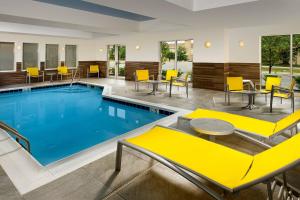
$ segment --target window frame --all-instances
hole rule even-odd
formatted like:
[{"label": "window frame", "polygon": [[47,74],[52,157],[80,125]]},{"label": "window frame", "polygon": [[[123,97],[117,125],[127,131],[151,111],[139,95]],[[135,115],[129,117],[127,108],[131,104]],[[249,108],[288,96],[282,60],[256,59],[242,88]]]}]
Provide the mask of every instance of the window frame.
[{"label": "window frame", "polygon": [[15,72],[17,71],[16,58],[15,53],[16,55],[16,42],[4,42],[0,41],[0,43],[13,44],[13,69],[11,70],[0,70],[0,73]]},{"label": "window frame", "polygon": [[64,50],[65,55],[64,62],[65,66],[67,66],[66,63],[66,54],[67,48],[65,47],[70,46],[74,46],[76,47],[75,51],[76,49],[75,53],[76,55],[75,56],[76,62],[76,66],[74,67],[70,67],[68,66],[69,69],[76,69],[79,63],[78,60],[78,45],[76,44],[66,44],[65,43],[64,48],[65,52]]},{"label": "window frame", "polygon": [[40,62],[39,47],[39,43],[29,42],[23,42],[22,45],[22,64],[21,71],[26,71],[26,69],[24,69],[24,44],[37,44],[37,66],[39,70],[41,69]]},{"label": "window frame", "polygon": [[[44,69],[45,71],[50,70],[56,70],[57,68],[60,64],[60,50],[59,52],[60,48],[60,45],[56,43],[57,44],[53,43],[46,43],[45,46],[45,56]],[[58,59],[57,67],[53,68],[47,68],[46,62],[47,60],[47,45],[57,45],[58,47],[57,51]]]}]

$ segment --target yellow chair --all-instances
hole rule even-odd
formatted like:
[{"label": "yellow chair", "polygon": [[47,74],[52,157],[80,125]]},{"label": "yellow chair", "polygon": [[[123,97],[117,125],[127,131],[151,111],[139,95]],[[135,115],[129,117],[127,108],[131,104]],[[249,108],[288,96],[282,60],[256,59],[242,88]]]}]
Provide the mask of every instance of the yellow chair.
[{"label": "yellow chair", "polygon": [[282,99],[291,99],[291,106],[293,113],[294,111],[294,88],[296,84],[296,82],[294,78],[292,78],[289,88],[285,88],[277,87],[273,86],[271,92],[270,108],[270,112],[272,113],[273,105],[273,98],[276,97],[280,98],[281,100],[281,105],[282,103]]},{"label": "yellow chair", "polygon": [[[228,102],[228,105],[230,105],[230,93],[241,93],[244,89],[243,77],[228,77],[226,78],[225,91],[225,102]],[[242,96],[243,98],[243,95]]]},{"label": "yellow chair", "polygon": [[250,155],[206,140],[177,130],[159,126],[155,126],[141,135],[118,142],[115,171],[121,171],[122,150],[123,146],[127,147],[142,153],[152,158],[173,170],[194,184],[200,189],[206,192],[215,199],[223,199],[222,195],[212,188],[206,183],[198,178],[204,179],[208,182],[222,189],[223,191],[236,194],[240,191],[261,183],[267,184],[267,193],[270,200],[273,198],[271,186],[275,177],[281,174],[284,176],[284,187],[288,184],[284,173],[300,164],[300,134],[297,135],[281,143],[276,146],[255,155]]},{"label": "yellow chair", "polygon": [[68,78],[70,75],[72,78],[73,72],[69,72],[69,70],[67,66],[58,66],[57,69],[57,81],[59,76],[60,76],[62,81],[64,75],[65,76]]},{"label": "yellow chair", "polygon": [[261,90],[260,90],[262,94],[265,94],[265,100],[267,103],[267,94],[270,94],[272,90],[272,86],[279,87],[280,87],[281,81],[281,77],[267,77],[266,80],[265,88]]},{"label": "yellow chair", "polygon": [[183,119],[189,120],[197,118],[212,118],[221,120],[226,121],[230,123],[234,126],[237,133],[246,134],[250,134],[256,136],[258,136],[263,139],[269,140],[287,130],[291,130],[295,128],[297,133],[297,125],[300,121],[300,110],[298,110],[292,114],[282,119],[275,123],[244,116],[219,111],[204,109],[198,109],[178,119],[179,120]]},{"label": "yellow chair", "polygon": [[147,83],[147,81],[152,80],[154,80],[154,75],[149,75],[149,70],[145,69],[141,70],[136,70],[135,74],[134,72],[135,86],[135,90],[139,91],[139,83]]},{"label": "yellow chair", "polygon": [[190,74],[186,73],[184,74],[180,77],[176,78],[176,77],[171,76],[170,86],[169,97],[173,96],[172,95],[172,88],[173,86],[177,86],[179,91],[180,86],[181,87],[184,87],[186,90],[186,95],[188,99],[188,86],[189,82],[188,84],[189,75]]},{"label": "yellow chair", "polygon": [[166,72],[166,76],[164,80],[160,80],[164,83],[166,83],[166,88],[167,90],[167,86],[170,82],[172,77],[175,78],[177,78],[178,74],[178,71],[176,70],[172,70],[168,69]]},{"label": "yellow chair", "polygon": [[99,66],[97,65],[90,65],[90,66],[87,70],[87,79],[89,76],[89,74],[97,74],[99,79],[100,77],[100,73]]},{"label": "yellow chair", "polygon": [[41,71],[37,68],[39,67],[27,67],[26,70],[27,74],[26,72],[26,83],[30,83],[29,84],[31,83],[31,78],[37,78],[39,82],[39,79],[41,76],[44,83],[44,71]]}]

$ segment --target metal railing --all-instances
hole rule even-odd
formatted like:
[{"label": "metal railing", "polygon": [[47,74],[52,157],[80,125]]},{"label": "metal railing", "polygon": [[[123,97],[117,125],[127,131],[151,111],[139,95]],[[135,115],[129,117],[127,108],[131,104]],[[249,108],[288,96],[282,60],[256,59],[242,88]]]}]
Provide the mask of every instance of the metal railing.
[{"label": "metal railing", "polygon": [[[3,122],[0,121],[0,128],[10,133],[16,137],[16,142],[17,142],[25,149],[30,153],[31,152],[30,147],[30,143],[28,139],[20,134],[17,130],[9,126]],[[21,140],[25,142],[26,146],[24,146],[21,142]]]}]

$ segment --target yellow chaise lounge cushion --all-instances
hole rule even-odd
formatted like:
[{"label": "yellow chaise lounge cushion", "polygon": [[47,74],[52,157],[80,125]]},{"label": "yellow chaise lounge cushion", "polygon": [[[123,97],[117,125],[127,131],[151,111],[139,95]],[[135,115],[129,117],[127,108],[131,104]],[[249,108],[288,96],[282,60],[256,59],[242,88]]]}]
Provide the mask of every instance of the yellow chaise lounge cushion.
[{"label": "yellow chaise lounge cushion", "polygon": [[157,126],[149,131],[139,136],[125,140],[128,142],[159,155],[196,172],[201,176],[218,183],[229,189],[232,189],[237,186],[240,181],[246,174],[252,162],[253,157],[247,154],[239,152],[229,148],[188,134]]},{"label": "yellow chaise lounge cushion", "polygon": [[211,118],[223,120],[232,123],[234,127],[238,130],[244,131],[257,135],[268,138],[274,134],[274,129],[275,131],[276,124],[271,122],[260,120],[252,118],[229,113],[211,110],[203,109],[198,109],[193,112],[184,116],[185,117],[190,119],[199,118]]},{"label": "yellow chaise lounge cushion", "polygon": [[136,73],[137,81],[148,81],[149,79],[149,71],[147,70],[136,70]]},{"label": "yellow chaise lounge cushion", "polygon": [[26,72],[27,70],[28,75],[32,77],[38,77],[39,75],[39,69],[36,67],[27,67]]},{"label": "yellow chaise lounge cushion", "polygon": [[174,163],[179,166],[192,170],[200,176],[209,180],[217,184],[221,187],[231,191],[237,191],[250,185],[260,183],[277,174],[284,172],[287,168],[299,163],[300,159],[300,134],[297,135],[265,151],[254,156],[246,154],[212,142],[191,135],[167,128],[157,126],[143,134],[126,140],[127,142],[156,154]]}]

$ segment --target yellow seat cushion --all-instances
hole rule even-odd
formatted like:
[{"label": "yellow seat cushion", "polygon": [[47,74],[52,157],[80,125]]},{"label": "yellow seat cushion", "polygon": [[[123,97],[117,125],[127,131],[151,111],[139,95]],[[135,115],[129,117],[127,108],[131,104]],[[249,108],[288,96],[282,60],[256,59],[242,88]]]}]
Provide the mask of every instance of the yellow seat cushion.
[{"label": "yellow seat cushion", "polygon": [[283,130],[283,129],[287,129],[286,128],[291,126],[293,124],[297,122],[299,122],[300,118],[300,110],[298,110],[293,113],[285,117],[277,122],[276,125],[274,132],[275,133],[276,133]]},{"label": "yellow seat cushion", "polygon": [[170,81],[172,77],[175,77],[176,78],[178,74],[178,71],[176,70],[167,70],[166,75],[166,79],[164,80],[169,81]]},{"label": "yellow seat cushion", "polygon": [[185,83],[181,82],[173,82],[172,85],[175,86],[185,87],[187,85]]},{"label": "yellow seat cushion", "polygon": [[262,90],[259,91],[263,94],[267,94],[271,93],[271,91],[262,89]]},{"label": "yellow seat cushion", "polygon": [[36,77],[39,76],[39,69],[36,67],[27,67],[26,72],[27,70],[28,75],[32,77]]},{"label": "yellow seat cushion", "polygon": [[156,126],[142,135],[125,140],[128,142],[166,158],[197,173],[201,176],[214,181],[224,186],[225,188],[232,189],[239,185],[240,180],[245,176],[253,160],[253,156],[229,148],[203,139],[187,134],[166,128]]},{"label": "yellow seat cushion", "polygon": [[227,83],[229,92],[230,91],[239,91],[243,90],[243,78],[241,77],[227,77]]},{"label": "yellow seat cushion", "polygon": [[64,66],[60,66],[57,68],[58,74],[60,74],[64,75],[68,74],[68,67]]},{"label": "yellow seat cushion", "polygon": [[271,122],[261,120],[243,116],[218,111],[203,109],[198,109],[193,112],[184,116],[185,117],[190,119],[199,118],[213,118],[222,120],[230,122],[237,130],[245,131],[252,134],[261,136],[267,138],[271,137],[274,133],[275,128],[276,124]]},{"label": "yellow seat cushion", "polygon": [[286,99],[290,97],[290,95],[286,93],[273,93],[275,94],[272,96],[276,97],[285,98]]},{"label": "yellow seat cushion", "polygon": [[277,171],[287,167],[299,161],[300,157],[300,134],[298,134],[293,137],[283,142],[278,145],[267,150],[254,156],[253,164],[246,176],[242,179],[241,184],[246,184],[255,180],[259,179],[263,177],[271,174]]},{"label": "yellow seat cushion", "polygon": [[99,71],[99,66],[97,65],[90,65],[90,69],[89,72],[92,73],[98,73]]},{"label": "yellow seat cushion", "polygon": [[137,81],[145,81],[149,80],[149,70],[136,70],[136,73]]}]

